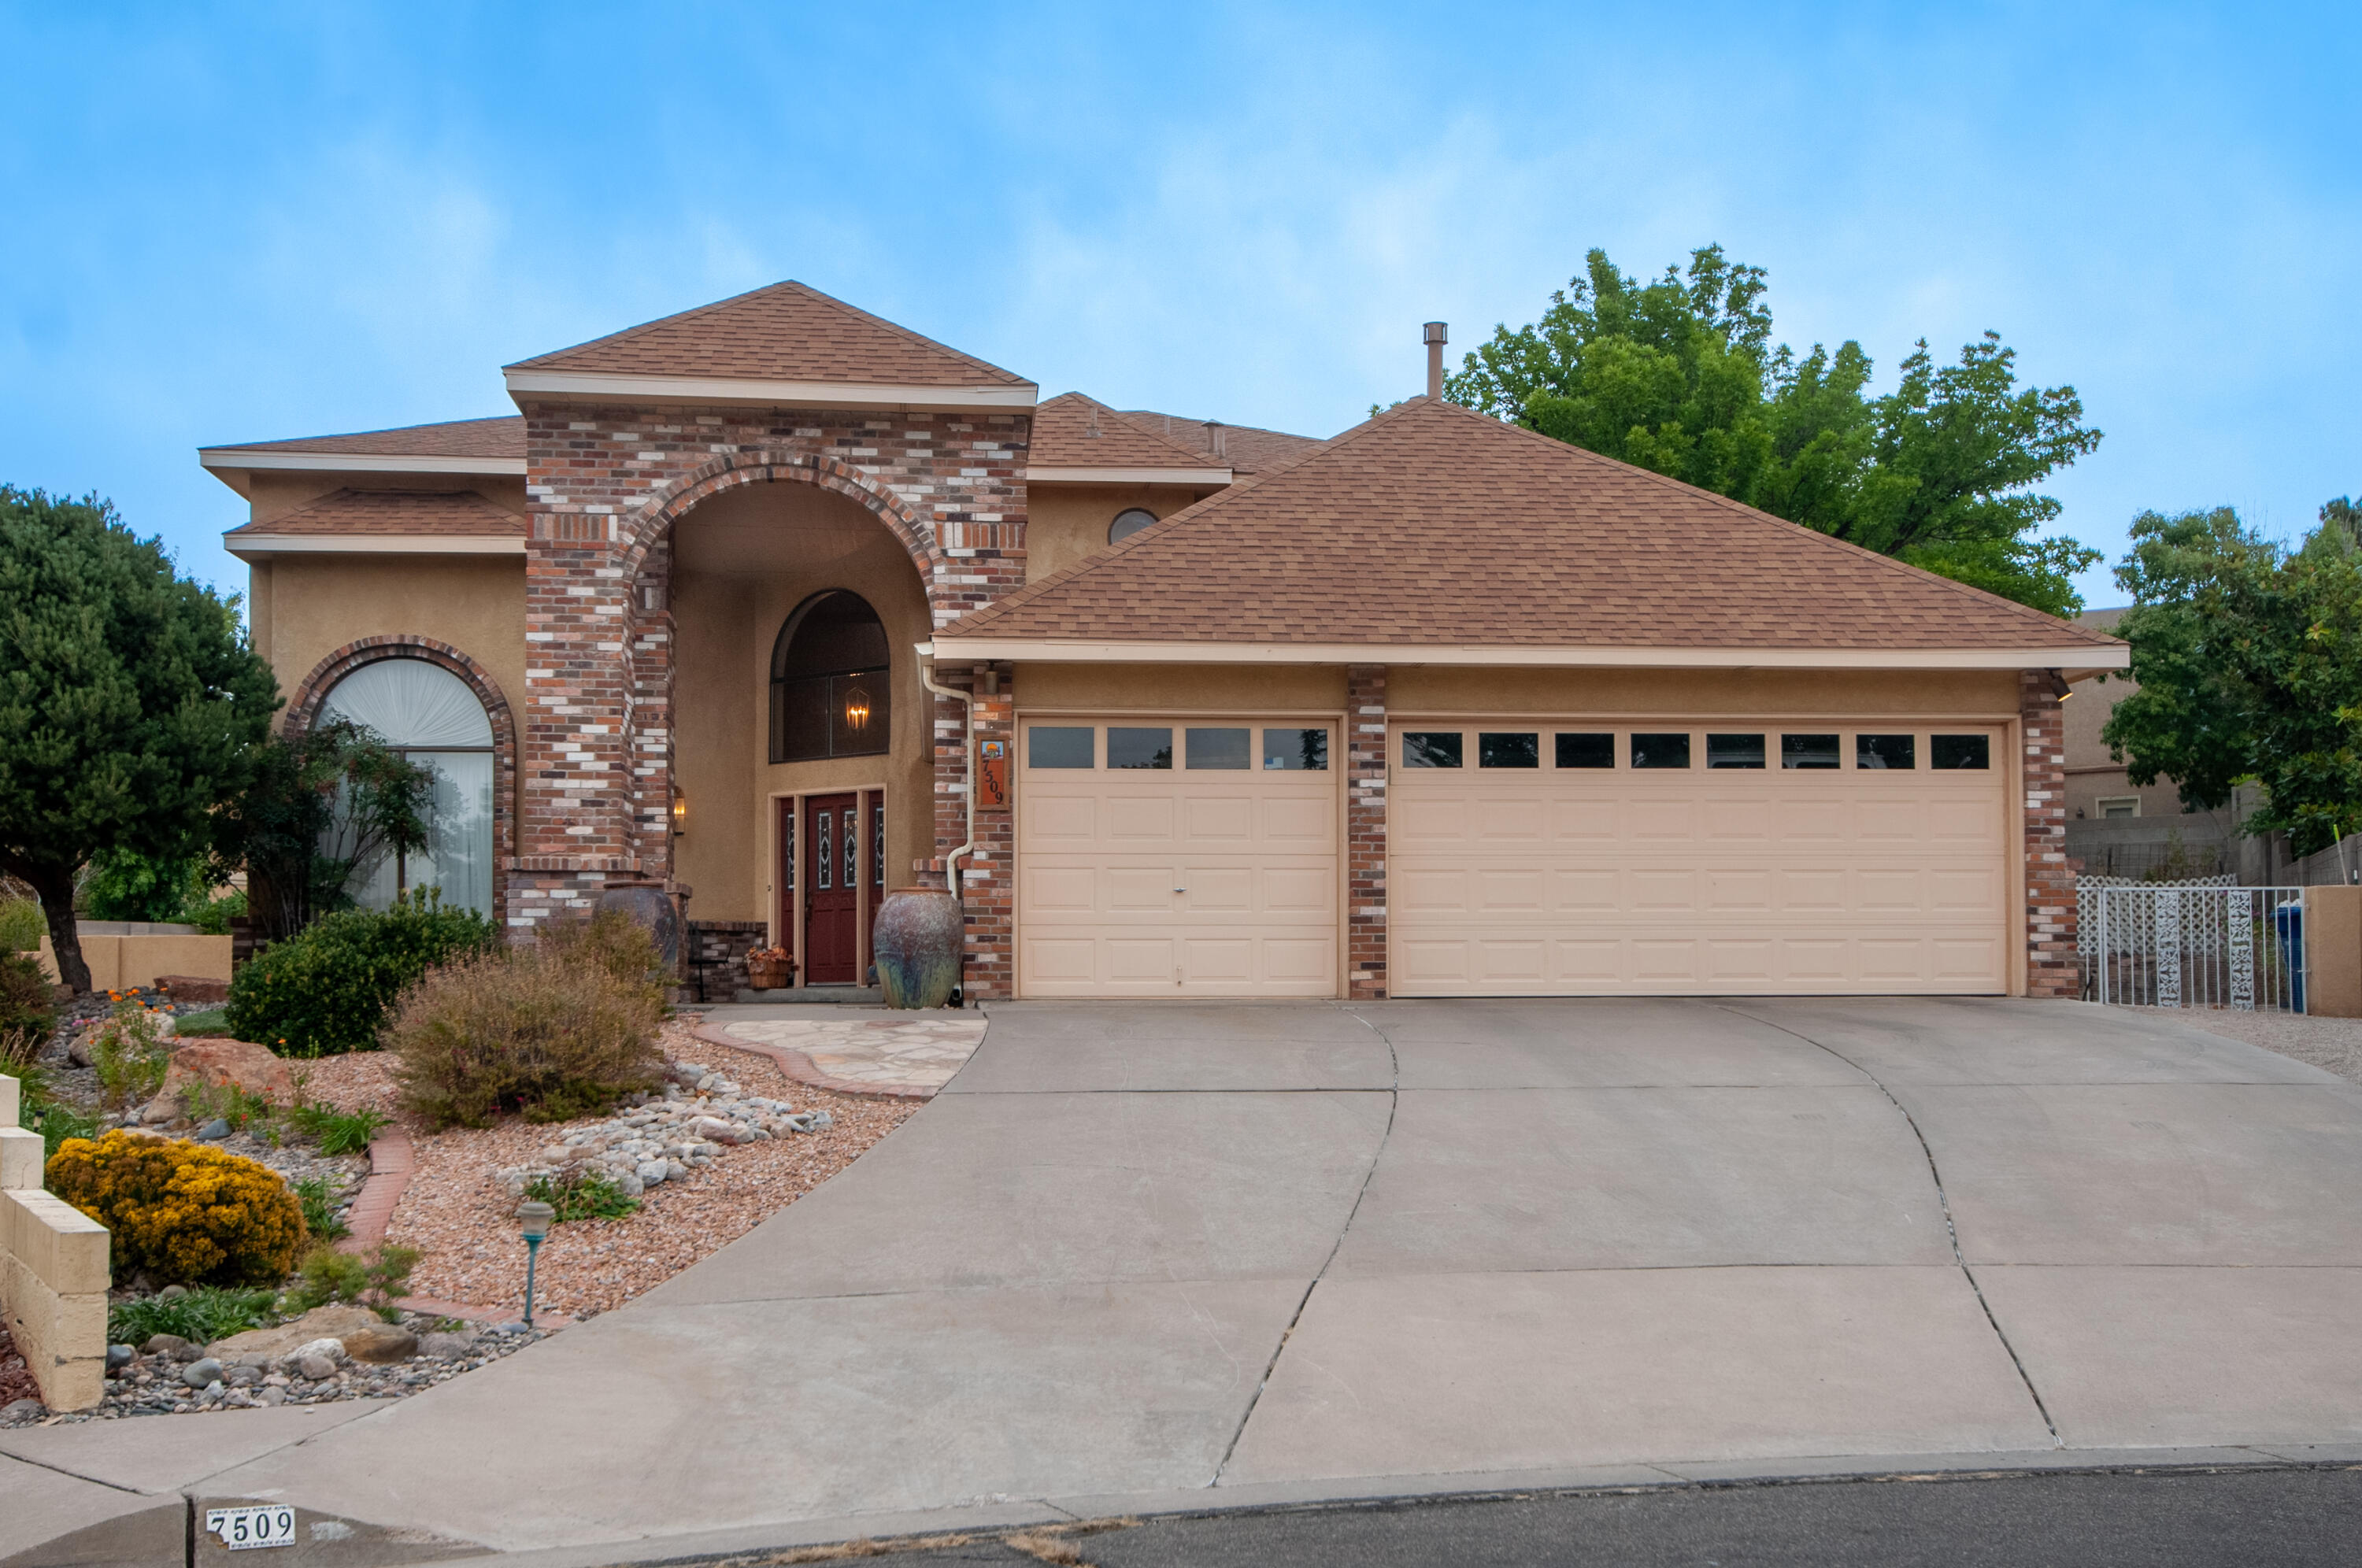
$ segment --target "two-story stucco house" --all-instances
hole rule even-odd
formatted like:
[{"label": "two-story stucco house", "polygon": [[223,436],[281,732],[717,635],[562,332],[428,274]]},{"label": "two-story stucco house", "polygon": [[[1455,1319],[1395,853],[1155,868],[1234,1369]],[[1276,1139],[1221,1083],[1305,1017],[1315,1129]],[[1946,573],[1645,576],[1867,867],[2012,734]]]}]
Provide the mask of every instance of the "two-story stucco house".
[{"label": "two-story stucco house", "polygon": [[204,464],[253,503],[226,544],[252,567],[252,626],[301,725],[343,712],[436,763],[445,781],[436,844],[402,874],[529,925],[631,882],[690,893],[690,918],[793,948],[811,986],[860,979],[877,900],[912,877],[955,879],[967,909],[967,993],[977,998],[1915,992],[2071,994],[2075,982],[2058,696],[2072,679],[2125,664],[2122,644],[1703,492],[1451,406],[1430,391],[1328,441],[1118,410],[1027,380],[788,282],[506,367],[519,416],[205,449]]}]

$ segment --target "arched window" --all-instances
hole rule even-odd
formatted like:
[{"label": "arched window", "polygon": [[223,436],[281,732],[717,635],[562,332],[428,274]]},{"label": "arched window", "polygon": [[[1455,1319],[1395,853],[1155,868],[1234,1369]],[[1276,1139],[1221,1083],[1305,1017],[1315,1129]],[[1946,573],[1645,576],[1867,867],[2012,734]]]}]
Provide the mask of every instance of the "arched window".
[{"label": "arched window", "polygon": [[335,685],[322,706],[321,719],[342,719],[364,726],[413,762],[429,767],[436,777],[427,845],[422,849],[386,857],[353,891],[364,908],[388,908],[400,889],[439,888],[443,901],[492,914],[494,736],[487,712],[467,682],[439,665],[414,657],[392,657],[365,665]]},{"label": "arched window", "polygon": [[848,591],[828,591],[807,599],[785,622],[775,645],[771,672],[770,761],[777,763],[889,752],[890,742],[890,654],[886,632],[877,615],[863,599]]},{"label": "arched window", "polygon": [[1143,508],[1133,507],[1120,512],[1113,520],[1109,530],[1109,543],[1115,544],[1153,525],[1159,520],[1154,513]]}]

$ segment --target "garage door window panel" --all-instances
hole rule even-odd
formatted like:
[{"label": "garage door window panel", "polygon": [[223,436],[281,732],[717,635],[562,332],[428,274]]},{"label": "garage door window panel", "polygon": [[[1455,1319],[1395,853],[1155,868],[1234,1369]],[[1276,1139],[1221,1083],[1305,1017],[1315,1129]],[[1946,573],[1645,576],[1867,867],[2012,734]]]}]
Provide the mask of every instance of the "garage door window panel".
[{"label": "garage door window panel", "polygon": [[1095,728],[1087,726],[1035,726],[1028,731],[1028,765],[1034,769],[1090,769],[1096,766]]},{"label": "garage door window panel", "polygon": [[1325,726],[1311,728],[1266,728],[1263,730],[1263,768],[1268,771],[1326,771],[1329,767],[1329,730]]},{"label": "garage door window panel", "polygon": [[1540,765],[1539,734],[1531,732],[1479,732],[1479,766],[1483,768],[1538,768]]},{"label": "garage door window panel", "polygon": [[1937,770],[1978,770],[1990,768],[1990,738],[1983,734],[1937,734],[1930,736],[1930,768]]},{"label": "garage door window panel", "polygon": [[1554,756],[1556,767],[1562,769],[1612,769],[1615,766],[1615,734],[1611,732],[1561,732],[1554,735]]},{"label": "garage door window panel", "polygon": [[1164,770],[1173,767],[1173,731],[1168,727],[1108,727],[1108,767],[1112,770]]},{"label": "garage door window panel", "polygon": [[1763,769],[1766,766],[1765,736],[1760,734],[1709,734],[1707,737],[1707,766],[1709,769]]},{"label": "garage door window panel", "polygon": [[1782,768],[1788,770],[1836,770],[1841,767],[1840,735],[1834,734],[1783,734],[1781,745]]},{"label": "garage door window panel", "polygon": [[1403,766],[1407,768],[1461,768],[1463,757],[1463,735],[1458,732],[1405,732],[1403,735]]},{"label": "garage door window panel", "polygon": [[1185,766],[1189,770],[1247,770],[1250,767],[1250,730],[1243,727],[1190,727],[1185,731]]},{"label": "garage door window panel", "polygon": [[1884,770],[1910,770],[1915,768],[1915,735],[1907,734],[1859,734],[1856,737],[1856,767],[1860,769]]},{"label": "garage door window panel", "polygon": [[1631,765],[1635,769],[1687,769],[1691,765],[1691,735],[1685,733],[1636,733],[1630,737]]}]

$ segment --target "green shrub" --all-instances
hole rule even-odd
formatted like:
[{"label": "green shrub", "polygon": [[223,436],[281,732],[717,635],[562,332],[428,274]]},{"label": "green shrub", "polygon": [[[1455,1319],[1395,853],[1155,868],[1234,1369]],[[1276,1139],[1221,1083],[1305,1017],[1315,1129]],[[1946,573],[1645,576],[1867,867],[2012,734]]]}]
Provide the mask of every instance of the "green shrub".
[{"label": "green shrub", "polygon": [[267,1096],[256,1094],[232,1083],[207,1084],[202,1082],[191,1085],[182,1095],[190,1119],[200,1123],[215,1118],[223,1119],[234,1131],[253,1132],[276,1143],[279,1110]]},{"label": "green shrub", "polygon": [[160,1088],[171,1063],[171,1049],[160,1037],[159,1013],[133,998],[116,1002],[108,1020],[95,1027],[88,1043],[88,1055],[110,1110],[153,1098]]},{"label": "green shrub", "polygon": [[46,1165],[49,1190],[105,1225],[112,1234],[112,1264],[118,1280],[141,1272],[165,1283],[262,1286],[285,1277],[305,1236],[300,1203],[282,1179],[265,1165],[206,1145],[118,1129],[96,1140],[70,1139]]},{"label": "green shrub", "polygon": [[176,1033],[182,1038],[229,1037],[231,1033],[224,1010],[216,1009],[180,1016],[176,1021]]},{"label": "green shrub", "polygon": [[206,857],[201,854],[160,859],[126,849],[112,849],[96,855],[79,888],[77,901],[90,919],[178,923],[193,906],[201,906],[209,895],[205,879]]},{"label": "green shrub", "polygon": [[182,918],[202,934],[226,935],[231,933],[231,921],[248,915],[248,895],[239,889],[219,898],[203,897],[184,910]]},{"label": "green shrub", "polygon": [[590,1219],[622,1218],[638,1209],[641,1201],[627,1195],[613,1179],[592,1172],[578,1172],[570,1176],[542,1176],[532,1178],[525,1187],[524,1199],[549,1204],[554,1210],[553,1224]]},{"label": "green shrub", "polygon": [[432,893],[425,900],[403,901],[386,911],[348,911],[323,917],[295,936],[266,948],[240,970],[231,987],[226,1020],[236,1038],[262,1043],[284,1056],[315,1056],[375,1048],[389,1010],[405,988],[437,965],[487,951],[497,944],[499,928],[471,910],[443,906]]},{"label": "green shrub", "polygon": [[47,933],[46,920],[39,903],[29,899],[0,898],[0,955],[36,952]]},{"label": "green shrub", "polygon": [[55,989],[32,956],[16,953],[0,954],[0,1031],[21,1030],[36,1034],[45,1043],[56,1027]]},{"label": "green shrub", "polygon": [[316,1241],[332,1242],[349,1236],[349,1229],[336,1216],[337,1199],[326,1178],[315,1176],[299,1179],[293,1185],[304,1219],[307,1232]]},{"label": "green shrub", "polygon": [[557,1121],[604,1110],[626,1094],[657,1086],[663,1061],[655,1041],[665,1011],[660,988],[642,978],[655,967],[648,934],[617,917],[606,917],[572,941],[564,936],[491,954],[430,972],[407,992],[387,1032],[390,1044],[403,1057],[395,1075],[404,1103],[435,1128],[456,1124],[482,1127],[499,1114],[520,1113],[533,1121]]},{"label": "green shrub", "polygon": [[200,1345],[270,1323],[277,1292],[269,1289],[203,1287],[171,1297],[149,1297],[118,1303],[108,1309],[108,1335],[110,1342],[140,1346],[154,1334],[172,1334]]},{"label": "green shrub", "polygon": [[281,1308],[293,1315],[338,1301],[364,1305],[392,1321],[400,1317],[392,1301],[406,1293],[408,1276],[421,1255],[418,1250],[386,1242],[369,1253],[347,1253],[325,1246],[315,1248],[304,1260],[297,1276],[281,1297]]}]

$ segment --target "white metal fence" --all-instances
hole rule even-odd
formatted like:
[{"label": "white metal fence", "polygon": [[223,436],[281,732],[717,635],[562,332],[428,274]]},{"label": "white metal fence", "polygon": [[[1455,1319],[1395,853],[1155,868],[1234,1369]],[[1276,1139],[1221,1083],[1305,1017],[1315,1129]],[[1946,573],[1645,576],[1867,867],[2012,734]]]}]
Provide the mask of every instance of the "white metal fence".
[{"label": "white metal fence", "polygon": [[2302,888],[2238,888],[2227,877],[2166,885],[2087,878],[2078,882],[2078,944],[2084,999],[2123,1005],[2304,1011]]}]

